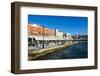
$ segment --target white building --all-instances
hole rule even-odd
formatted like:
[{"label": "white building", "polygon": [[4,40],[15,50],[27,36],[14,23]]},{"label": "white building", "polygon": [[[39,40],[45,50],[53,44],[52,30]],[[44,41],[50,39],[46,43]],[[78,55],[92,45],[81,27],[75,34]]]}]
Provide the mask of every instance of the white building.
[{"label": "white building", "polygon": [[73,39],[70,33],[66,33],[66,37],[65,38],[66,40],[70,40]]},{"label": "white building", "polygon": [[59,31],[57,28],[55,31],[55,35],[57,40],[64,40],[64,33]]}]

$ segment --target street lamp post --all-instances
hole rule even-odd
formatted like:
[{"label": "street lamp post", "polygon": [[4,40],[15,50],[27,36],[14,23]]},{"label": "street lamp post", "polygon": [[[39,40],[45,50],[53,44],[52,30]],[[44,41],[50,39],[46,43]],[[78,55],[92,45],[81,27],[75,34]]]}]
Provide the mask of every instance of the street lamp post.
[{"label": "street lamp post", "polygon": [[45,27],[43,25],[43,41],[42,48],[44,48],[44,33],[45,33],[44,29]]}]

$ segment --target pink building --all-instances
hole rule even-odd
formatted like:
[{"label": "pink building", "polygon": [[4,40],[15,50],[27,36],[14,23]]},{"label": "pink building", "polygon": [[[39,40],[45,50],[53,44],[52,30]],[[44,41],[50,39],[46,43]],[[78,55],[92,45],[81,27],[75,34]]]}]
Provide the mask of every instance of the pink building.
[{"label": "pink building", "polygon": [[55,30],[47,28],[44,28],[36,24],[31,25],[33,24],[28,24],[28,34],[31,35],[41,35],[50,36],[54,36],[55,34]]}]

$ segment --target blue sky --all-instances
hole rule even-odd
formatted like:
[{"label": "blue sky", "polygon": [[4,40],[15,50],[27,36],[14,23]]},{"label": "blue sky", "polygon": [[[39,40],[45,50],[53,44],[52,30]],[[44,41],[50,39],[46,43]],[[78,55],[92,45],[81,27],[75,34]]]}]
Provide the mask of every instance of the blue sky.
[{"label": "blue sky", "polygon": [[41,24],[39,25],[44,26],[51,29],[58,29],[60,31],[67,33],[67,32],[73,34],[73,35],[78,33],[79,34],[88,34],[88,17],[81,17],[67,16],[58,16],[44,15],[28,15],[28,23],[31,24]]}]

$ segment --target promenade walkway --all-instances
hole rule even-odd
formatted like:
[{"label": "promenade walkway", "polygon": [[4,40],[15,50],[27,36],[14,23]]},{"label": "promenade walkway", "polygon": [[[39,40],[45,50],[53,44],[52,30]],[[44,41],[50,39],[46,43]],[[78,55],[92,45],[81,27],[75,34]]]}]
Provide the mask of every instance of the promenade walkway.
[{"label": "promenade walkway", "polygon": [[[29,52],[32,51],[34,51],[42,49],[42,44],[41,46],[39,45],[37,46],[29,46],[28,48]],[[44,45],[44,49],[52,47],[55,47],[60,46],[54,43],[49,43],[49,45]]]},{"label": "promenade walkway", "polygon": [[53,44],[48,45],[50,46],[44,46],[46,47],[42,49],[41,45],[40,47],[32,47],[28,48],[30,49],[28,53],[28,60],[31,60],[44,55],[48,54],[48,53],[61,50],[71,45],[73,45],[73,43],[68,44],[70,43],[68,43],[60,45],[56,45],[52,43]]}]

